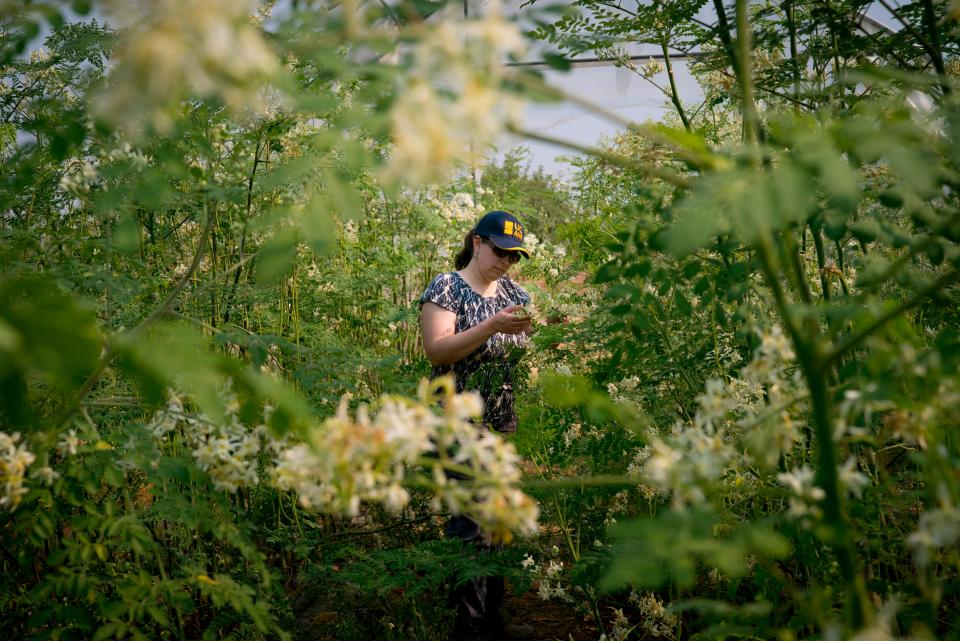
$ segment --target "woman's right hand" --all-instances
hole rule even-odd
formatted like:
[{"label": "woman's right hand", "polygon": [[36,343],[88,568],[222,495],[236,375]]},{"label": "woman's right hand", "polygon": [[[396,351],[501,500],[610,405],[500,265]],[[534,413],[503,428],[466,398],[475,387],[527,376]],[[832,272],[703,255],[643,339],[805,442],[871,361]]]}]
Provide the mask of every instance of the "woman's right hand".
[{"label": "woman's right hand", "polygon": [[517,318],[513,313],[523,307],[521,306],[511,306],[501,310],[496,314],[490,317],[485,321],[494,333],[517,334],[530,330],[531,321],[530,317]]}]

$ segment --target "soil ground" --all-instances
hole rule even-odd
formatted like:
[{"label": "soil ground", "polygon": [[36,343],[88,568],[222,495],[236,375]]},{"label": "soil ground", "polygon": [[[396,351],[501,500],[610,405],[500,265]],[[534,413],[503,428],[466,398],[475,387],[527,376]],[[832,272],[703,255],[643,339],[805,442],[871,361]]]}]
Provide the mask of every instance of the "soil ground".
[{"label": "soil ground", "polygon": [[509,589],[505,599],[503,610],[509,621],[517,623],[526,623],[532,626],[535,632],[529,641],[596,641],[599,636],[596,626],[592,621],[585,621],[570,604],[555,600],[543,601],[532,590],[518,597]]},{"label": "soil ground", "polygon": [[[596,641],[599,636],[595,623],[584,619],[571,604],[556,600],[542,601],[533,589],[518,596],[508,586],[502,611],[507,621],[513,623],[526,623],[533,627],[534,633],[527,641]],[[339,615],[336,604],[330,602],[321,595],[312,595],[299,604],[297,620],[298,626],[296,639],[315,641],[339,641],[335,630]]]}]

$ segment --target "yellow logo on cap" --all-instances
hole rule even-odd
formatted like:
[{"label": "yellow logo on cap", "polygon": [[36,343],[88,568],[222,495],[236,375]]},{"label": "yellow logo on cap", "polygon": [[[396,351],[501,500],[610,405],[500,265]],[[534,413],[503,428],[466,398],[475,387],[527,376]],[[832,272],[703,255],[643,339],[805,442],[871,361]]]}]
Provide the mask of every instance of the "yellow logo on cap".
[{"label": "yellow logo on cap", "polygon": [[515,223],[512,221],[508,220],[504,222],[504,234],[507,235],[513,236],[521,240],[523,239],[523,227],[519,223]]}]

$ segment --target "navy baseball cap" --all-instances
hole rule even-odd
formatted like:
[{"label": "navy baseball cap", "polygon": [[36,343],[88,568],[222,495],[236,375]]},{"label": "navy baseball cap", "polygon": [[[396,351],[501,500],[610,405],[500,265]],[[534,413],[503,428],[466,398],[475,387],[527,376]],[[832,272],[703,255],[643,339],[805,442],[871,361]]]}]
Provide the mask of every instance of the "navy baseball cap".
[{"label": "navy baseball cap", "polygon": [[526,232],[525,228],[516,217],[508,212],[498,210],[489,212],[480,219],[474,229],[474,233],[489,240],[495,246],[507,251],[515,251],[529,259],[530,255],[528,250],[522,246]]}]

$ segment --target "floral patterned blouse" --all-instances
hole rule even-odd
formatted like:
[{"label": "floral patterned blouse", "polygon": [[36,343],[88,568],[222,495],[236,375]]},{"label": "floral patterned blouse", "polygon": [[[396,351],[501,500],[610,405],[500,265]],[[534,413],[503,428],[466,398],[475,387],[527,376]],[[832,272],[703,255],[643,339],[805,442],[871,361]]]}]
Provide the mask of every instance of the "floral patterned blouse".
[{"label": "floral patterned blouse", "polygon": [[[514,369],[527,340],[525,335],[496,333],[473,352],[451,365],[433,367],[432,377],[454,373],[457,392],[474,389],[480,393],[485,405],[483,421],[496,431],[515,432],[517,424],[513,395]],[[433,279],[420,298],[420,306],[429,301],[456,314],[455,332],[459,333],[479,324],[506,307],[529,304],[531,299],[525,291],[507,276],[500,277],[497,281],[496,293],[490,297],[480,296],[456,271],[439,275]]]}]

